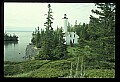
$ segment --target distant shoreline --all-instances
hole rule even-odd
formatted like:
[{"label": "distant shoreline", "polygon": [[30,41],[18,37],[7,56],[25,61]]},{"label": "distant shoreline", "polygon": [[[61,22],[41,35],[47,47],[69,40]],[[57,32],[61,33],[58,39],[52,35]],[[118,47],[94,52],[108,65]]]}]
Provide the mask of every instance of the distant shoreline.
[{"label": "distant shoreline", "polygon": [[4,31],[7,32],[34,32],[32,31]]}]

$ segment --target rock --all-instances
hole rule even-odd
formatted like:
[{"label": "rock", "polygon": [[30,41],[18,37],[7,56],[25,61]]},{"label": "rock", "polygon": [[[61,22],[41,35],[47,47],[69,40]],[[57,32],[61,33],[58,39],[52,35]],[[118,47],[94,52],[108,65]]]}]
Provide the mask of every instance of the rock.
[{"label": "rock", "polygon": [[34,45],[30,44],[31,45],[27,45],[26,50],[26,56],[30,58],[33,58],[34,56],[39,54],[40,49],[36,48],[35,47]]}]

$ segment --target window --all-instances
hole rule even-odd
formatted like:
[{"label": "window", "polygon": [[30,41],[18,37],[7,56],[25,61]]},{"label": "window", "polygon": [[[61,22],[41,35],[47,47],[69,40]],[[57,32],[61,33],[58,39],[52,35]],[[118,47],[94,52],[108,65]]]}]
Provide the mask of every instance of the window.
[{"label": "window", "polygon": [[73,42],[74,44],[74,40],[73,38]]}]

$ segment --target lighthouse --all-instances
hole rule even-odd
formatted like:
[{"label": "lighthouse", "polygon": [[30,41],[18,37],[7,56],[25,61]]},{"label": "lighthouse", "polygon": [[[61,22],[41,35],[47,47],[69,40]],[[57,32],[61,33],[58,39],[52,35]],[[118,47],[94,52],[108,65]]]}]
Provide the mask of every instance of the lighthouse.
[{"label": "lighthouse", "polygon": [[[79,36],[75,33],[77,32],[68,32],[67,29],[68,17],[67,19],[66,14],[64,14],[64,18],[62,18],[63,20],[63,30],[65,42],[65,44],[70,45],[71,41],[73,44],[77,44],[78,42],[78,40]],[[76,24],[77,26],[77,22],[76,20]]]},{"label": "lighthouse", "polygon": [[62,18],[63,20],[63,32],[66,33],[67,31],[67,23],[68,17],[67,19],[66,14],[64,14],[64,18]]}]

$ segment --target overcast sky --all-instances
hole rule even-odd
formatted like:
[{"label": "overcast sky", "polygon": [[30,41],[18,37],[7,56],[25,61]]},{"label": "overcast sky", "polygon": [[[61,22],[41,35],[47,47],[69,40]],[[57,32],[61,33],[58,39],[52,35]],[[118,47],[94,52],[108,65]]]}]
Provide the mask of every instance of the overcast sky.
[{"label": "overcast sky", "polygon": [[[12,31],[17,30],[22,30],[26,31],[26,30],[30,31],[34,31],[35,28],[39,26],[41,28],[45,28],[44,24],[46,21],[46,17],[45,13],[46,15],[48,11],[48,3],[9,3],[5,2],[4,5],[4,30],[8,30],[9,31],[14,30]],[[51,3],[50,2],[51,6],[53,13],[52,12],[53,18],[54,18],[53,23],[52,25],[54,29],[56,29],[58,24],[58,28],[59,27],[63,26],[62,22],[63,20],[61,19],[65,16],[63,15],[66,14],[68,18],[68,22],[69,20],[70,24],[74,25],[75,24],[75,20],[77,20],[78,25],[80,22],[83,23],[89,23],[89,19],[90,15],[94,15],[91,11],[92,9],[96,9],[96,5],[95,7],[94,3]]]}]

